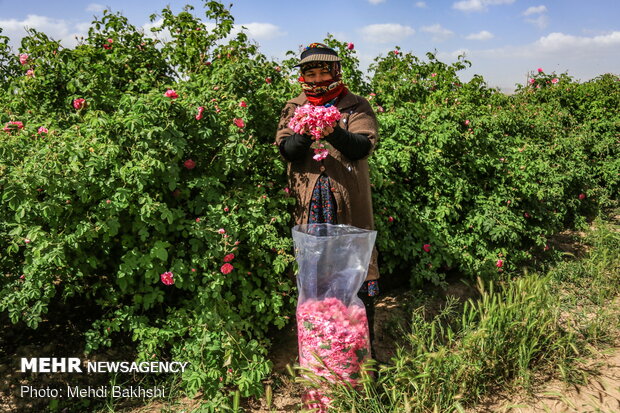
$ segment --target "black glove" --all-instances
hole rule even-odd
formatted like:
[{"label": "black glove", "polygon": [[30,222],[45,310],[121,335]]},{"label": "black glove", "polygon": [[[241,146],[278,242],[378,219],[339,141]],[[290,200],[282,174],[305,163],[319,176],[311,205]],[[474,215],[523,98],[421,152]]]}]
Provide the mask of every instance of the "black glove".
[{"label": "black glove", "polygon": [[372,147],[369,137],[365,135],[352,133],[336,125],[333,132],[329,135],[325,137],[325,140],[349,159],[349,160],[354,161],[364,158],[369,154]]},{"label": "black glove", "polygon": [[295,161],[300,159],[305,156],[313,141],[308,135],[293,134],[288,137],[281,142],[279,148],[281,153],[283,157],[289,161]]}]

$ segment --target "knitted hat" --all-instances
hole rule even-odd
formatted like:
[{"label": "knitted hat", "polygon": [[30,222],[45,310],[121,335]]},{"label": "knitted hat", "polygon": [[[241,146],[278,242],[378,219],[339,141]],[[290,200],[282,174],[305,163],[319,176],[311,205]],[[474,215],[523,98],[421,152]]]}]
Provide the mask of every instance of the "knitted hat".
[{"label": "knitted hat", "polygon": [[323,44],[319,43],[312,43],[307,46],[301,54],[301,59],[299,63],[295,67],[301,66],[303,64],[310,62],[318,61],[327,62],[337,62],[341,61],[336,51]]}]

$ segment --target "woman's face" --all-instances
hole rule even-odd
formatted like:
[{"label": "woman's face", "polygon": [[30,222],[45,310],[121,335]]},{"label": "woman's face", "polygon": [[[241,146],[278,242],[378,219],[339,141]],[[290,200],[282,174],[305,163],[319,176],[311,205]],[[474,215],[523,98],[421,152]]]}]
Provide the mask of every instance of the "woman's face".
[{"label": "woman's face", "polygon": [[310,69],[303,72],[303,77],[306,82],[311,82],[315,83],[333,80],[332,76],[329,70],[322,68],[313,68],[315,69]]}]

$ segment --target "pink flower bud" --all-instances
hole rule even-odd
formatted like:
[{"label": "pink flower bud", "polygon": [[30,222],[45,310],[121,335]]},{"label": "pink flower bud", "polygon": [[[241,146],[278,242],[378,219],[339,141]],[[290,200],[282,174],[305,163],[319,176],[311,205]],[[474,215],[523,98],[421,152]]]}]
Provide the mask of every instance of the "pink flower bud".
[{"label": "pink flower bud", "polygon": [[350,43],[347,44],[347,49],[349,50],[353,50],[354,48],[354,44],[350,42]]},{"label": "pink flower bud", "polygon": [[201,220],[199,217],[195,219],[195,222],[199,223]]},{"label": "pink flower bud", "polygon": [[581,201],[582,200],[586,198],[586,195],[584,193],[580,193],[578,197]]},{"label": "pink flower bud", "polygon": [[241,129],[242,128],[245,126],[243,119],[239,118],[235,118],[233,121],[233,122],[237,127]]},{"label": "pink flower bud", "polygon": [[538,73],[542,73],[543,71],[543,69],[541,68],[539,68],[537,69]]},{"label": "pink flower bud", "polygon": [[76,110],[80,110],[84,108],[86,106],[86,102],[84,98],[78,98],[73,101],[73,106]]},{"label": "pink flower bud", "polygon": [[164,94],[164,96],[173,99],[175,99],[179,97],[176,91],[172,89],[168,89]]},{"label": "pink flower bud", "polygon": [[499,259],[498,259],[496,263],[496,267],[499,268],[503,267],[503,263],[504,264],[503,260]]},{"label": "pink flower bud", "polygon": [[166,285],[170,285],[174,284],[173,273],[171,272],[166,272],[162,274],[161,273],[160,278],[161,282]]},{"label": "pink flower bud", "polygon": [[245,101],[241,101],[239,104],[239,106],[244,108],[247,107],[247,103]]},{"label": "pink flower bud", "polygon": [[225,229],[221,228],[216,231],[220,234],[224,234],[226,233]]},{"label": "pink flower bud", "polygon": [[192,159],[189,159],[184,162],[184,167],[189,170],[191,170],[195,168],[196,164]]},{"label": "pink flower bud", "polygon": [[431,249],[431,245],[429,244],[424,244],[423,246],[423,250],[428,253]]}]

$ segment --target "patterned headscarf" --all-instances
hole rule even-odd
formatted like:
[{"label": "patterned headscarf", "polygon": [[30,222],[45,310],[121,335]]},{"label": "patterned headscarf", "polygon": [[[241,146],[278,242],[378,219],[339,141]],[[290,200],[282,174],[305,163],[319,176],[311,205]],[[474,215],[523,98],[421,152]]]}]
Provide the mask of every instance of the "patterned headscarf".
[{"label": "patterned headscarf", "polygon": [[[299,64],[301,75],[298,79],[307,98],[314,105],[323,105],[337,97],[342,96],[347,93],[347,89],[342,81],[341,65],[339,59],[333,50],[322,44],[318,43],[312,43],[303,51],[302,56],[306,55]],[[303,76],[304,72],[316,68],[325,69],[331,73],[332,79],[324,82],[306,82]],[[318,59],[327,59],[325,60],[316,60]]]}]

